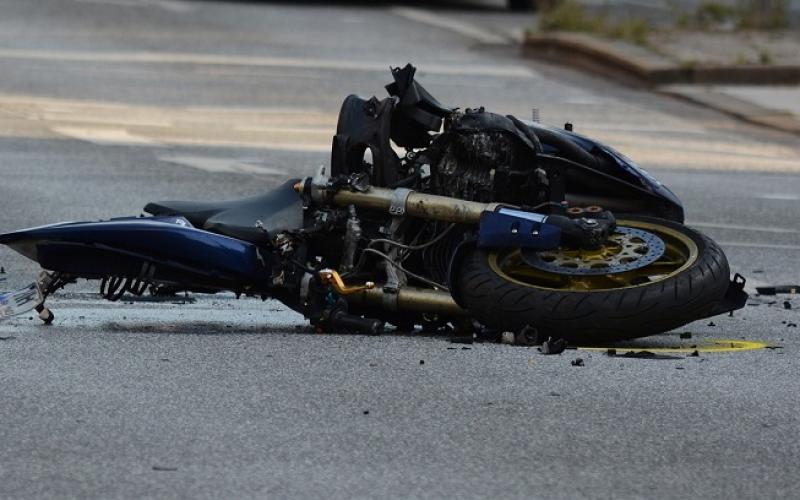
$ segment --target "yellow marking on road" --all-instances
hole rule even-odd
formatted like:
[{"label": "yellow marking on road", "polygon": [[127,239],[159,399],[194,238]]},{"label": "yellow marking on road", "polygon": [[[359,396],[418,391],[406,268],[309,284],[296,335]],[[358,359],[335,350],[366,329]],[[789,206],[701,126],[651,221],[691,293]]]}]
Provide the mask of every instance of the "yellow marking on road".
[{"label": "yellow marking on road", "polygon": [[102,145],[133,145],[140,146],[195,145],[319,152],[329,152],[331,138],[335,132],[337,115],[309,109],[275,108],[183,107],[168,107],[21,96],[0,95],[0,136],[35,138],[59,138],[68,137]]},{"label": "yellow marking on road", "polygon": [[[69,51],[14,49],[0,49],[0,58],[23,60],[39,60],[65,62],[171,64],[296,68],[315,70],[356,71],[365,71],[386,73],[390,64],[401,65],[406,61],[364,61],[352,59],[329,59],[295,58],[260,56],[242,56],[230,54],[212,54],[156,52]],[[477,76],[532,79],[538,76],[533,70],[521,65],[477,65],[460,63],[446,64],[419,61],[419,75],[432,74],[473,77]]]},{"label": "yellow marking on road", "polygon": [[734,340],[721,340],[700,341],[689,344],[672,345],[653,343],[652,345],[648,345],[646,340],[629,344],[610,344],[606,346],[595,346],[577,347],[581,350],[594,351],[606,351],[609,349],[615,349],[619,355],[628,352],[641,352],[646,351],[658,353],[691,353],[695,351],[699,353],[711,353],[738,352],[762,349],[769,347],[767,343],[756,341]]}]

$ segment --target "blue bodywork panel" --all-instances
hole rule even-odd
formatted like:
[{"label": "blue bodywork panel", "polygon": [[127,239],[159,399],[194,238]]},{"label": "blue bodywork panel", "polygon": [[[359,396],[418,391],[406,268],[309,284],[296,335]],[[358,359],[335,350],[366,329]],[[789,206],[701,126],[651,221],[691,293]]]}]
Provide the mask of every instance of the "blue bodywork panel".
[{"label": "blue bodywork panel", "polygon": [[559,247],[561,237],[561,229],[555,225],[547,224],[545,215],[506,208],[501,208],[496,211],[488,211],[481,214],[478,240],[477,244],[479,248],[515,248],[550,249]]},{"label": "blue bodywork panel", "polygon": [[269,275],[269,266],[256,245],[230,237],[194,228],[184,217],[151,217],[143,218],[129,217],[104,221],[63,223],[27,229],[0,235],[0,243],[41,264],[42,268],[85,278],[101,278],[109,275],[134,277],[140,275],[145,263],[151,280],[157,281],[236,290],[242,285],[257,286]]}]

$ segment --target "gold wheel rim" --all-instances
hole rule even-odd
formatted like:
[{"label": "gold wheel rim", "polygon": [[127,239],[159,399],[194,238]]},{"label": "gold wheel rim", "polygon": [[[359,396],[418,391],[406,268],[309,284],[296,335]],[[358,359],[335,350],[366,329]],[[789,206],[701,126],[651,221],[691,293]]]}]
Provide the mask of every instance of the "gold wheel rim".
[{"label": "gold wheel rim", "polygon": [[523,286],[558,291],[599,292],[635,288],[651,285],[681,273],[697,261],[699,254],[697,244],[687,235],[672,228],[655,223],[635,220],[617,220],[618,226],[635,228],[651,232],[663,240],[665,244],[665,252],[658,260],[640,268],[618,274],[586,275],[566,275],[537,269],[525,264],[519,249],[508,251],[494,251],[489,254],[488,262],[491,269],[503,279]]}]

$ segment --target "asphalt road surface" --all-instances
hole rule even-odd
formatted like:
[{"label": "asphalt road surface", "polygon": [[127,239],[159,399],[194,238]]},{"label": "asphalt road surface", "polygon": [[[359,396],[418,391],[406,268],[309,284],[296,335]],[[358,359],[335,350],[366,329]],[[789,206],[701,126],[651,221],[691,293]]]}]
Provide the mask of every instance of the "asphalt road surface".
[{"label": "asphalt road surface", "polygon": [[[800,300],[790,296],[756,297],[738,314],[687,325],[692,339],[681,339],[678,332],[639,341],[637,347],[682,348],[669,360],[611,358],[601,350],[579,349],[548,357],[533,349],[494,344],[455,345],[442,338],[420,336],[365,337],[311,334],[300,317],[276,302],[195,296],[188,303],[102,302],[87,283],[51,299],[57,322],[48,328],[26,315],[0,324],[0,498],[350,498],[354,497],[665,498],[784,498],[798,495],[800,450],[798,391]],[[800,284],[800,149],[796,138],[744,125],[708,110],[550,65],[520,59],[509,39],[529,22],[490,3],[338,4],[161,0],[1,0],[0,27],[0,232],[51,222],[138,214],[146,202],[159,199],[223,199],[262,192],[290,175],[306,175],[325,162],[341,99],[349,93],[382,95],[388,66],[414,62],[424,85],[443,102],[526,116],[536,106],[547,123],[575,122],[576,130],[604,140],[644,165],[685,201],[689,222],[722,243],[734,269],[754,283]],[[30,282],[37,269],[3,247],[0,252],[8,289]],[[580,356],[586,366],[570,366]]]}]

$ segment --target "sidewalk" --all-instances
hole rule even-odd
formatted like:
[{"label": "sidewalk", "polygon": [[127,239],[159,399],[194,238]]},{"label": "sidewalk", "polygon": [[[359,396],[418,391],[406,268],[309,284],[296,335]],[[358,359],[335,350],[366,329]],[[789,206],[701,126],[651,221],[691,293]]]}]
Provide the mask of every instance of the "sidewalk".
[{"label": "sidewalk", "polygon": [[697,14],[692,10],[688,28],[685,23],[681,27],[665,22],[657,26],[644,19],[630,15],[625,3],[606,1],[600,14],[593,10],[598,2],[571,2],[567,13],[559,12],[554,16],[544,13],[539,16],[539,29],[529,30],[523,43],[523,53],[527,56],[569,65],[593,73],[638,85],[650,86],[654,91],[679,97],[728,114],[749,122],[800,135],[800,29],[787,26],[765,30],[732,28],[732,19],[715,20],[718,24],[697,26],[691,25]]}]

